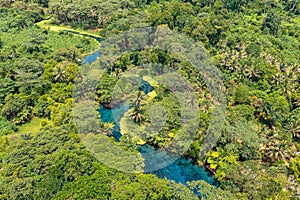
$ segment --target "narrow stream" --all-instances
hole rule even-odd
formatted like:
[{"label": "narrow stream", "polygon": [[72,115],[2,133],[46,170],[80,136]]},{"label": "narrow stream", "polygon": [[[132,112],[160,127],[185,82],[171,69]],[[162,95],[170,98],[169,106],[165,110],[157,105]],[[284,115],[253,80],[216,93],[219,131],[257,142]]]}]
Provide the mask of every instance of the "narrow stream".
[{"label": "narrow stream", "polygon": [[[158,170],[149,173],[155,174],[160,178],[166,178],[170,180],[174,180],[175,182],[180,183],[178,182],[185,184],[189,181],[204,180],[210,184],[217,185],[217,181],[213,175],[204,167],[200,167],[196,164],[190,159],[183,157],[181,157],[174,162],[168,166]],[[130,109],[130,106],[125,103],[121,103],[116,107],[109,109],[102,105],[99,110],[101,117],[102,122],[110,122],[116,124],[112,131],[112,134],[116,142],[120,141],[120,137],[123,135],[120,132],[120,127],[119,122],[124,114]],[[147,160],[145,155],[157,151],[154,147],[148,144],[145,144],[139,148],[139,151],[143,156],[146,159],[144,163],[146,164],[145,168],[147,168],[147,164],[149,164],[152,162]],[[142,84],[141,90],[146,94],[152,91],[153,87],[147,82],[142,80],[141,86]]]},{"label": "narrow stream", "polygon": [[[200,167],[190,159],[183,157],[181,157],[174,162],[168,166],[158,170],[149,173],[154,174],[161,178],[166,178],[170,180],[173,180],[178,183],[186,184],[188,181],[203,180],[210,184],[217,186],[218,182],[215,178],[213,174],[204,167]],[[114,123],[115,125],[112,131],[112,134],[116,142],[119,142],[122,135],[120,131],[120,127],[119,122],[124,114],[130,109],[130,104],[122,103],[117,106],[111,109],[108,108],[102,105],[100,107],[99,112],[101,116],[101,121],[104,122]],[[148,144],[145,144],[139,148],[139,151],[142,155],[156,151],[155,147]],[[89,55],[84,58],[83,63],[88,63],[90,64],[96,61],[99,56],[99,52],[97,51]],[[146,94],[152,91],[153,87],[147,82],[141,79],[141,90]],[[92,37],[99,42],[101,41],[101,38]],[[75,35],[79,33],[74,32]],[[148,163],[145,161],[146,165]]]}]

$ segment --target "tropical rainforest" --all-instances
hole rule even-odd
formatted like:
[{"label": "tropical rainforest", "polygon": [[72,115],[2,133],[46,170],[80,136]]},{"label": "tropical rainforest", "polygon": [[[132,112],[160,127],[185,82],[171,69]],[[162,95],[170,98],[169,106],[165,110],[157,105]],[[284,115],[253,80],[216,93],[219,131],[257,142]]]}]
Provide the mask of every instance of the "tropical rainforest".
[{"label": "tropical rainforest", "polygon": [[[273,199],[300,199],[300,0],[108,0],[0,0],[0,199],[121,199],[163,199],[221,199]],[[226,89],[226,117],[220,128],[218,140],[204,156],[200,153],[213,111],[210,93],[206,84],[190,63],[165,50],[146,48],[124,54],[106,68],[97,83],[96,92],[88,98],[94,99],[95,110],[85,110],[86,114],[94,112],[98,114],[100,126],[107,131],[103,136],[127,150],[138,152],[138,148],[147,143],[160,150],[166,148],[181,128],[180,105],[168,87],[146,78],[152,88],[150,93],[138,91],[129,94],[129,98],[133,105],[120,120],[121,137],[118,142],[112,137],[115,124],[103,121],[99,107],[110,109],[123,101],[122,97],[116,100],[113,93],[114,87],[126,73],[142,63],[158,64],[177,69],[189,80],[197,95],[192,103],[199,106],[199,127],[192,142],[182,156],[200,167],[208,168],[216,180],[217,184],[211,184],[202,179],[184,182],[159,177],[152,173],[130,173],[111,168],[91,154],[78,134],[73,112],[74,99],[73,95],[75,84],[81,81],[81,69],[102,61],[96,60],[93,64],[82,61],[89,55],[101,49],[101,41],[134,28],[147,26],[167,28],[193,39],[205,49],[213,63],[222,74],[222,80]],[[165,111],[156,121],[168,118],[158,134],[141,137],[132,136],[130,129],[143,132],[142,127],[151,121],[149,110],[153,104],[163,107]],[[125,91],[135,83],[121,81]],[[86,127],[88,133],[94,127]]]}]

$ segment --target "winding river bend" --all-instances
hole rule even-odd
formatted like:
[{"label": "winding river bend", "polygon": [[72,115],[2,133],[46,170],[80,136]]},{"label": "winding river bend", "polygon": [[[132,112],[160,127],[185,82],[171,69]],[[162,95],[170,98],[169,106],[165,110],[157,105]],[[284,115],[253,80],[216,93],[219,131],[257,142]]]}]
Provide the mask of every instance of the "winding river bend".
[{"label": "winding river bend", "polygon": [[[187,182],[199,180],[203,180],[212,185],[218,186],[218,182],[215,178],[213,174],[204,167],[199,166],[191,159],[185,157],[181,157],[168,166],[163,168],[156,171],[148,172],[156,175],[160,178],[166,178],[170,180],[173,180],[178,183],[187,184]],[[99,113],[101,114],[101,121],[115,124],[115,125],[112,131],[112,135],[117,143],[122,135],[120,131],[120,125],[119,123],[122,117],[131,107],[125,103],[120,103],[119,105],[111,109],[101,105],[99,109]],[[90,64],[96,61],[99,56],[99,50],[86,56],[83,60],[83,64],[88,63]],[[148,144],[140,146],[139,151],[142,155],[150,153],[156,151],[155,147]],[[142,85],[141,90],[146,94],[152,91],[153,87],[147,82],[142,80]],[[97,38],[93,36],[92,38],[100,42],[102,38]],[[80,33],[70,31],[66,31],[76,34],[81,35]],[[86,37],[91,37],[88,35],[82,35]]]}]

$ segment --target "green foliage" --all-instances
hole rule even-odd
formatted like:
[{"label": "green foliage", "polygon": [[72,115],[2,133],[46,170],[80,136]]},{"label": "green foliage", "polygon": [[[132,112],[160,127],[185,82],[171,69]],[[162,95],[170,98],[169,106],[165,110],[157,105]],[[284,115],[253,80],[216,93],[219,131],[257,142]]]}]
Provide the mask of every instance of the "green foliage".
[{"label": "green foliage", "polygon": [[226,151],[220,148],[217,148],[217,151],[211,151],[207,154],[206,158],[206,162],[209,164],[210,168],[216,171],[216,178],[218,178],[218,180],[222,180],[226,176],[225,171],[226,169],[232,167],[230,166],[237,163],[238,156],[232,152]]},{"label": "green foliage", "polygon": [[221,187],[235,194],[240,199],[265,199],[269,198],[273,199],[280,198],[288,199],[289,192],[283,190],[283,188],[287,187],[288,181],[286,175],[285,176],[286,171],[285,167],[272,167],[268,168],[262,165],[256,161],[246,161],[241,163],[233,165],[225,171],[226,175],[226,179],[221,182]]},{"label": "green foliage", "polygon": [[296,180],[300,181],[300,156],[296,156],[295,158],[291,159],[290,168],[290,169],[293,173],[295,177]]},{"label": "green foliage", "polygon": [[288,116],[284,123],[284,129],[288,131],[295,140],[300,139],[300,108],[296,108],[298,109],[293,110]]},{"label": "green foliage", "polygon": [[249,93],[249,88],[247,86],[243,85],[239,85],[235,90],[235,96],[234,94],[235,99],[235,103],[238,104],[245,104],[249,103],[249,98],[250,100]]},{"label": "green foliage", "polygon": [[248,121],[254,120],[255,117],[254,112],[255,114],[255,109],[254,107],[249,105],[241,104],[242,105],[237,105],[233,107],[231,107],[229,111],[230,117],[230,121],[233,122],[238,120],[242,118],[244,118]]},{"label": "green foliage", "polygon": [[192,190],[196,190],[199,194],[198,198],[203,199],[213,200],[230,199],[235,199],[234,195],[227,191],[223,191],[222,189],[216,187],[209,184],[204,181],[200,180],[202,181],[196,181],[188,183],[188,187]]},{"label": "green foliage", "polygon": [[97,92],[96,92],[99,102],[104,103],[108,103],[111,101],[112,97],[112,93],[116,84],[117,80],[116,77],[112,76],[113,75],[104,74],[101,78],[98,85],[97,86]]},{"label": "green foliage", "polygon": [[58,126],[60,126],[66,124],[72,125],[71,117],[72,113],[72,99],[68,99],[67,98],[66,103],[58,103],[56,102],[49,106],[50,112],[50,117],[54,124]]},{"label": "green foliage", "polygon": [[[99,130],[99,127],[104,126],[105,123],[101,123],[100,121],[100,117],[97,111],[96,110],[99,105],[96,104],[92,101],[87,100],[85,101],[81,101],[80,103],[76,103],[73,108],[74,113],[76,113],[76,116],[74,116],[74,120],[76,120],[77,130],[80,134],[97,133],[103,133],[103,130]],[[104,129],[109,133],[111,132],[111,130]]]},{"label": "green foliage", "polygon": [[76,180],[76,181],[65,184],[61,191],[60,191],[52,198],[57,200],[59,199],[63,200],[72,197],[72,199],[87,199],[91,198],[100,199],[109,199],[111,196],[111,184],[114,179],[116,175],[116,173],[110,169],[104,166],[96,166],[95,168],[95,172],[89,176],[88,175],[84,176],[82,176]]},{"label": "green foliage", "polygon": [[57,61],[53,59],[48,59],[44,66],[44,68],[43,77],[45,81],[53,82],[54,80],[54,69],[57,64]]},{"label": "green foliage", "polygon": [[281,20],[279,16],[273,12],[269,12],[264,20],[263,25],[262,23],[262,28],[263,30],[268,29],[269,33],[273,35],[277,35],[278,32],[280,27]]},{"label": "green foliage", "polygon": [[[65,144],[70,138],[63,129],[51,127],[48,128],[39,133],[31,139],[27,140],[20,140],[17,142],[9,140],[9,145],[8,149],[3,156],[2,160],[1,171],[1,187],[0,189],[2,194],[6,194],[10,199],[23,198],[32,198],[34,194],[33,188],[41,179],[46,172],[50,165],[53,165],[53,156],[57,150]],[[18,190],[22,190],[22,192],[17,192]]]},{"label": "green foliage", "polygon": [[114,181],[111,183],[112,191],[112,199],[125,199],[123,200],[130,199],[137,199],[135,200],[144,199],[171,199],[172,195],[170,191],[170,186],[167,185],[167,181],[162,179],[158,179],[155,175],[139,175],[135,177],[123,177],[118,180]]},{"label": "green foliage", "polygon": [[42,93],[43,91],[44,86],[42,78],[43,68],[42,63],[35,61],[27,59],[19,59],[16,65],[14,72],[15,76],[14,76],[16,87],[18,88],[19,92],[26,92],[26,93],[30,91],[32,93]]},{"label": "green foliage", "polygon": [[259,44],[255,43],[250,43],[246,48],[245,50],[247,54],[255,56],[259,56],[260,54],[261,48]]},{"label": "green foliage", "polygon": [[2,117],[0,117],[0,136],[9,134],[11,133],[15,133],[13,132],[17,131],[17,127],[13,124],[11,123],[6,119]]},{"label": "green foliage", "polygon": [[259,137],[257,133],[258,131],[257,124],[253,121],[248,121],[244,118],[241,117],[232,122],[232,124],[227,123],[225,124],[221,138],[219,140],[219,146],[222,146],[225,150],[230,151],[232,151],[239,155],[239,160],[244,161],[244,160],[259,159],[260,155],[258,151],[257,150],[260,146],[260,142],[264,141]]},{"label": "green foliage", "polygon": [[[78,2],[70,1],[65,1],[58,3],[54,0],[50,0],[49,4],[49,8],[54,15],[54,23],[61,24],[61,23],[70,25],[74,27],[79,27],[85,29],[90,29],[101,28],[108,23],[123,14],[129,12],[129,9],[133,9],[135,7],[135,3],[131,1],[130,0],[117,2],[113,1],[106,1],[98,0],[94,1],[86,0]],[[139,4],[142,2],[135,2]],[[83,15],[80,13],[84,13]]]},{"label": "green foliage", "polygon": [[5,97],[5,104],[2,109],[2,113],[4,117],[5,117],[9,120],[17,124],[23,123],[27,121],[31,118],[32,103],[31,96],[27,95],[23,93],[19,93],[21,94],[11,94]]},{"label": "green foliage", "polygon": [[[298,1],[248,1],[244,0],[184,1],[178,0],[166,1],[126,0],[122,1],[86,0],[81,1],[67,0],[62,1],[46,0],[20,1],[0,0],[0,176],[0,199],[205,199],[297,199],[299,184],[299,157],[294,153],[299,152],[300,122],[299,108],[300,104],[299,63],[300,52],[299,45],[300,6]],[[204,137],[210,121],[210,94],[200,74],[186,61],[181,60],[170,52],[156,49],[144,49],[124,55],[106,69],[97,86],[96,101],[112,107],[127,98],[135,102],[135,107],[125,114],[121,121],[122,138],[118,145],[124,149],[137,150],[139,144],[150,143],[162,148],[170,144],[181,128],[185,131],[188,127],[181,127],[181,107],[174,95],[170,94],[170,90],[162,85],[154,84],[154,93],[137,100],[138,94],[131,92],[137,83],[120,78],[129,70],[134,70],[136,65],[149,64],[152,68],[153,75],[159,76],[168,68],[180,71],[188,79],[197,93],[197,98],[188,104],[200,104],[200,126],[193,143],[185,155],[198,159],[202,159],[216,172],[216,177],[221,180],[219,189],[202,181],[188,183],[187,187],[147,174],[125,174],[111,169],[96,162],[84,148],[75,132],[74,120],[79,120],[78,127],[85,133],[99,133],[98,126],[106,132],[102,135],[90,135],[86,139],[94,142],[104,138],[107,143],[98,146],[100,160],[105,159],[125,166],[129,165],[124,155],[123,160],[116,160],[111,156],[104,155],[100,150],[113,148],[109,145],[112,125],[101,123],[97,116],[98,103],[93,107],[88,107],[90,100],[77,105],[79,113],[88,121],[72,116],[74,83],[78,75],[82,57],[99,47],[94,40],[65,32],[54,32],[42,29],[34,24],[50,16],[46,22],[61,30],[66,27],[88,29],[87,33],[96,32],[106,38],[134,27],[156,26],[161,25],[187,35],[206,48],[214,63],[222,71],[227,94],[227,120],[222,129],[222,135],[213,149],[203,159],[199,154]],[[159,134],[147,135],[142,127],[152,122],[156,126],[168,116]],[[149,114],[149,110],[153,104],[163,106],[166,115],[159,115],[153,120]],[[164,81],[175,89],[177,79],[168,76],[169,80]],[[112,93],[117,82],[123,91],[116,94]],[[87,99],[94,99],[94,95],[89,93]],[[83,71],[91,69],[89,65],[85,65]],[[184,138],[177,143],[182,146]],[[84,89],[86,83],[81,83]]]},{"label": "green foliage", "polygon": [[152,13],[154,13],[150,16],[150,20],[154,22],[153,25],[166,24],[172,29],[182,30],[189,19],[189,16],[193,15],[194,13],[192,6],[190,4],[179,2],[181,1],[173,0],[175,1],[167,2],[163,2],[162,4],[152,8]]},{"label": "green foliage", "polygon": [[50,100],[50,96],[47,94],[46,94],[42,96],[38,99],[37,103],[33,109],[33,114],[39,117],[48,117],[50,116],[50,112],[51,112],[49,108],[49,107],[51,104]]},{"label": "green foliage", "polygon": [[4,103],[4,98],[9,94],[14,92],[14,83],[15,85],[14,81],[9,78],[4,78],[2,79],[1,77],[0,82],[0,104]]}]

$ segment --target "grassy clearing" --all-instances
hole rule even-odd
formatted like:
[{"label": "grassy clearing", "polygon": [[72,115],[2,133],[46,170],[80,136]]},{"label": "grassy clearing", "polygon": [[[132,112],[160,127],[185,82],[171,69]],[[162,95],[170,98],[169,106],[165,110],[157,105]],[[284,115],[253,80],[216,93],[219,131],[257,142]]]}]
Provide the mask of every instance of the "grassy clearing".
[{"label": "grassy clearing", "polygon": [[19,135],[22,134],[29,134],[34,135],[40,131],[41,127],[41,123],[43,119],[41,118],[34,118],[28,123],[24,124],[19,127],[18,128],[17,134]]},{"label": "grassy clearing", "polygon": [[150,85],[154,87],[157,87],[158,86],[158,82],[150,76],[143,76],[143,80],[149,82]]},{"label": "grassy clearing", "polygon": [[39,22],[35,24],[41,28],[49,30],[56,32],[65,31],[71,31],[78,32],[80,34],[84,34],[90,36],[96,37],[100,37],[100,35],[91,31],[89,31],[78,29],[74,29],[69,26],[63,26],[55,25],[51,24],[51,19],[47,19],[49,20],[44,20],[40,22]]}]

